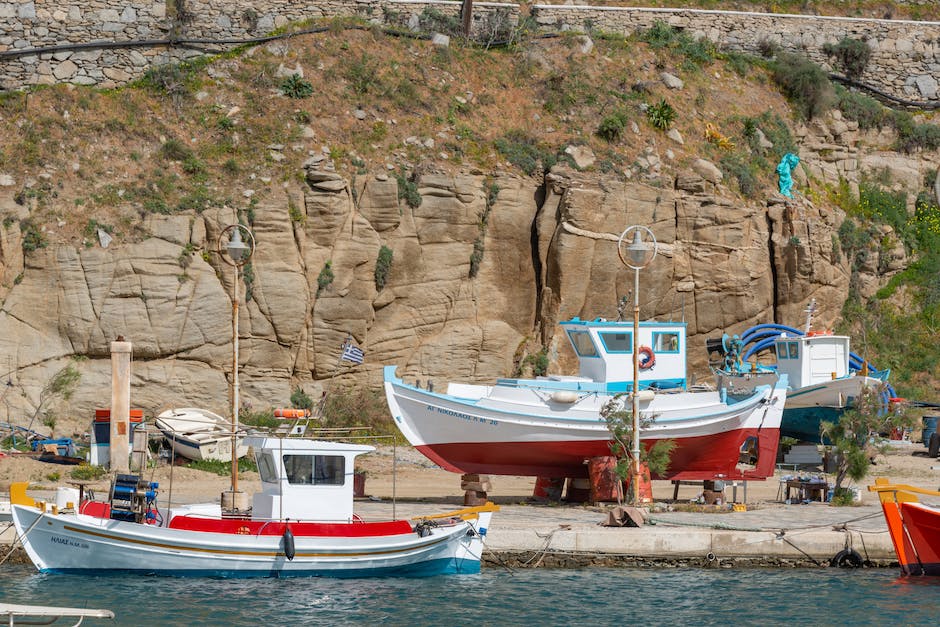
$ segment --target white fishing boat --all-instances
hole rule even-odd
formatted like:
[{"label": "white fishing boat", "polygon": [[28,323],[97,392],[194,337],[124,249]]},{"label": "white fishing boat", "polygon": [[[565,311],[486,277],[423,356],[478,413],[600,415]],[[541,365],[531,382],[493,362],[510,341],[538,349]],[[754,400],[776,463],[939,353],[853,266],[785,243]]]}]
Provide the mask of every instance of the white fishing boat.
[{"label": "white fishing boat", "polygon": [[254,495],[250,515],[223,515],[219,504],[194,505],[162,510],[156,502],[157,486],[133,476],[118,475],[108,502],[82,501],[78,511],[64,510],[39,503],[13,502],[13,521],[24,548],[39,571],[59,573],[126,572],[153,574],[240,577],[426,575],[479,572],[484,537],[495,506],[491,504],[421,519],[366,522],[353,513],[353,465],[356,456],[375,449],[371,446],[310,440],[250,437],[246,440],[255,452],[263,489]]},{"label": "white fishing boat", "polygon": [[[776,324],[756,325],[738,337],[725,335],[719,344],[717,340],[709,340],[709,349],[721,354],[721,363],[714,368],[719,387],[726,387],[734,394],[750,394],[756,387],[783,375],[787,376],[789,388],[781,426],[781,435],[803,441],[820,443],[820,426],[823,421],[835,422],[846,410],[851,408],[867,387],[884,395],[885,407],[894,394],[887,382],[890,371],[879,371],[850,350],[850,337],[826,331],[810,331],[815,304],[811,302],[806,311],[807,319],[803,330]],[[763,351],[772,351],[776,363],[763,364],[747,361]]]},{"label": "white fishing boat", "polygon": [[[162,432],[177,455],[196,461],[207,460],[232,461],[232,425],[230,421],[208,410],[196,408],[176,408],[162,412],[155,420],[155,424]],[[236,455],[239,459],[248,453],[248,447],[244,444],[245,432],[240,430],[236,439]]]},{"label": "white fishing boat", "polygon": [[[588,458],[610,455],[610,433],[600,410],[616,395],[633,390],[633,323],[602,320],[585,321],[575,318],[561,324],[580,362],[579,376],[548,376],[531,379],[500,379],[493,385],[450,383],[445,394],[405,383],[391,366],[384,368],[386,398],[396,424],[411,444],[440,466],[452,472],[553,477],[588,477]],[[639,327],[639,409],[645,425],[640,434],[647,449],[657,440],[670,439],[676,444],[668,470],[660,478],[698,480],[725,479],[762,479],[773,475],[782,411],[786,396],[786,378],[754,390],[746,399],[732,399],[721,390],[686,391],[686,327],[684,323],[642,322]]]}]

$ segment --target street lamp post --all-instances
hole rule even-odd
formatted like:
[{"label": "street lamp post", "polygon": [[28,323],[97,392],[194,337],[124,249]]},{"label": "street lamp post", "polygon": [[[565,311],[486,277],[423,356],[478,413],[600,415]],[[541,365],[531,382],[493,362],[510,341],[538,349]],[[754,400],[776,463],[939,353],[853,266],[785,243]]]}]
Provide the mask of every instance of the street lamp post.
[{"label": "street lamp post", "polygon": [[[222,510],[234,511],[247,509],[247,501],[238,489],[238,466],[237,445],[239,398],[238,366],[239,362],[239,282],[241,269],[250,259],[254,252],[255,244],[251,230],[240,224],[226,226],[220,233],[217,246],[220,257],[234,269],[232,312],[232,330],[233,336],[231,424],[232,428],[231,443],[232,468],[231,475],[231,491],[222,495]],[[247,239],[247,244],[243,238],[243,232]]]},{"label": "street lamp post", "polygon": [[[632,493],[632,503],[639,504],[640,450],[639,391],[639,360],[638,356],[639,344],[638,336],[639,330],[639,271],[650,264],[657,253],[657,242],[651,230],[645,226],[633,225],[624,230],[618,240],[618,256],[624,265],[634,270],[635,278],[634,287],[633,336],[633,383],[631,392],[632,404],[632,428],[633,432],[632,453],[633,470]],[[624,245],[632,236],[632,240],[628,245]]]}]

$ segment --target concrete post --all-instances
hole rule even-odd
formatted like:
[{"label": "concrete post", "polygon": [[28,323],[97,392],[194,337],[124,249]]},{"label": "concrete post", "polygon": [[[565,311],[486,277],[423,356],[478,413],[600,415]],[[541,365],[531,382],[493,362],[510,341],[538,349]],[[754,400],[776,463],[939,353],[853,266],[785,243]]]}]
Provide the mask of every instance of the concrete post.
[{"label": "concrete post", "polygon": [[132,343],[126,342],[119,336],[118,341],[111,342],[112,384],[112,389],[110,419],[110,469],[118,473],[129,473],[129,437],[130,427],[129,423],[130,401],[130,363],[132,352]]}]

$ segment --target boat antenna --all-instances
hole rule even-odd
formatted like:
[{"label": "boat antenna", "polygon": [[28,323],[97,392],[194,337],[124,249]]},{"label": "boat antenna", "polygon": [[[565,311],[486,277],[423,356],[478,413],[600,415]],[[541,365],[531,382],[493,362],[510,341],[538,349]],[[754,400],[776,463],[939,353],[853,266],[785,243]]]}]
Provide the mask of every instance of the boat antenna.
[{"label": "boat antenna", "polygon": [[617,321],[620,322],[624,320],[624,313],[628,305],[628,301],[627,296],[622,296],[619,301],[617,308]]},{"label": "boat antenna", "polygon": [[809,333],[812,323],[812,317],[816,310],[816,299],[812,298],[804,311],[805,311],[806,315],[806,321],[804,330],[804,334]]}]

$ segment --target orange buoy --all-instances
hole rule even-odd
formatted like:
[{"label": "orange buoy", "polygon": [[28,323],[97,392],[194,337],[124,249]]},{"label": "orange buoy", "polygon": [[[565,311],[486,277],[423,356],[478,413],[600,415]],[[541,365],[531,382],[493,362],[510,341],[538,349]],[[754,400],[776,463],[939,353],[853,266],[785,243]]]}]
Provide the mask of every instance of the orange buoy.
[{"label": "orange buoy", "polygon": [[278,418],[293,419],[304,418],[310,416],[310,411],[306,409],[288,408],[278,408],[274,410],[274,416]]},{"label": "orange buoy", "polygon": [[647,346],[640,346],[638,349],[638,365],[640,370],[647,370],[652,368],[656,362],[655,354],[651,348]]}]

